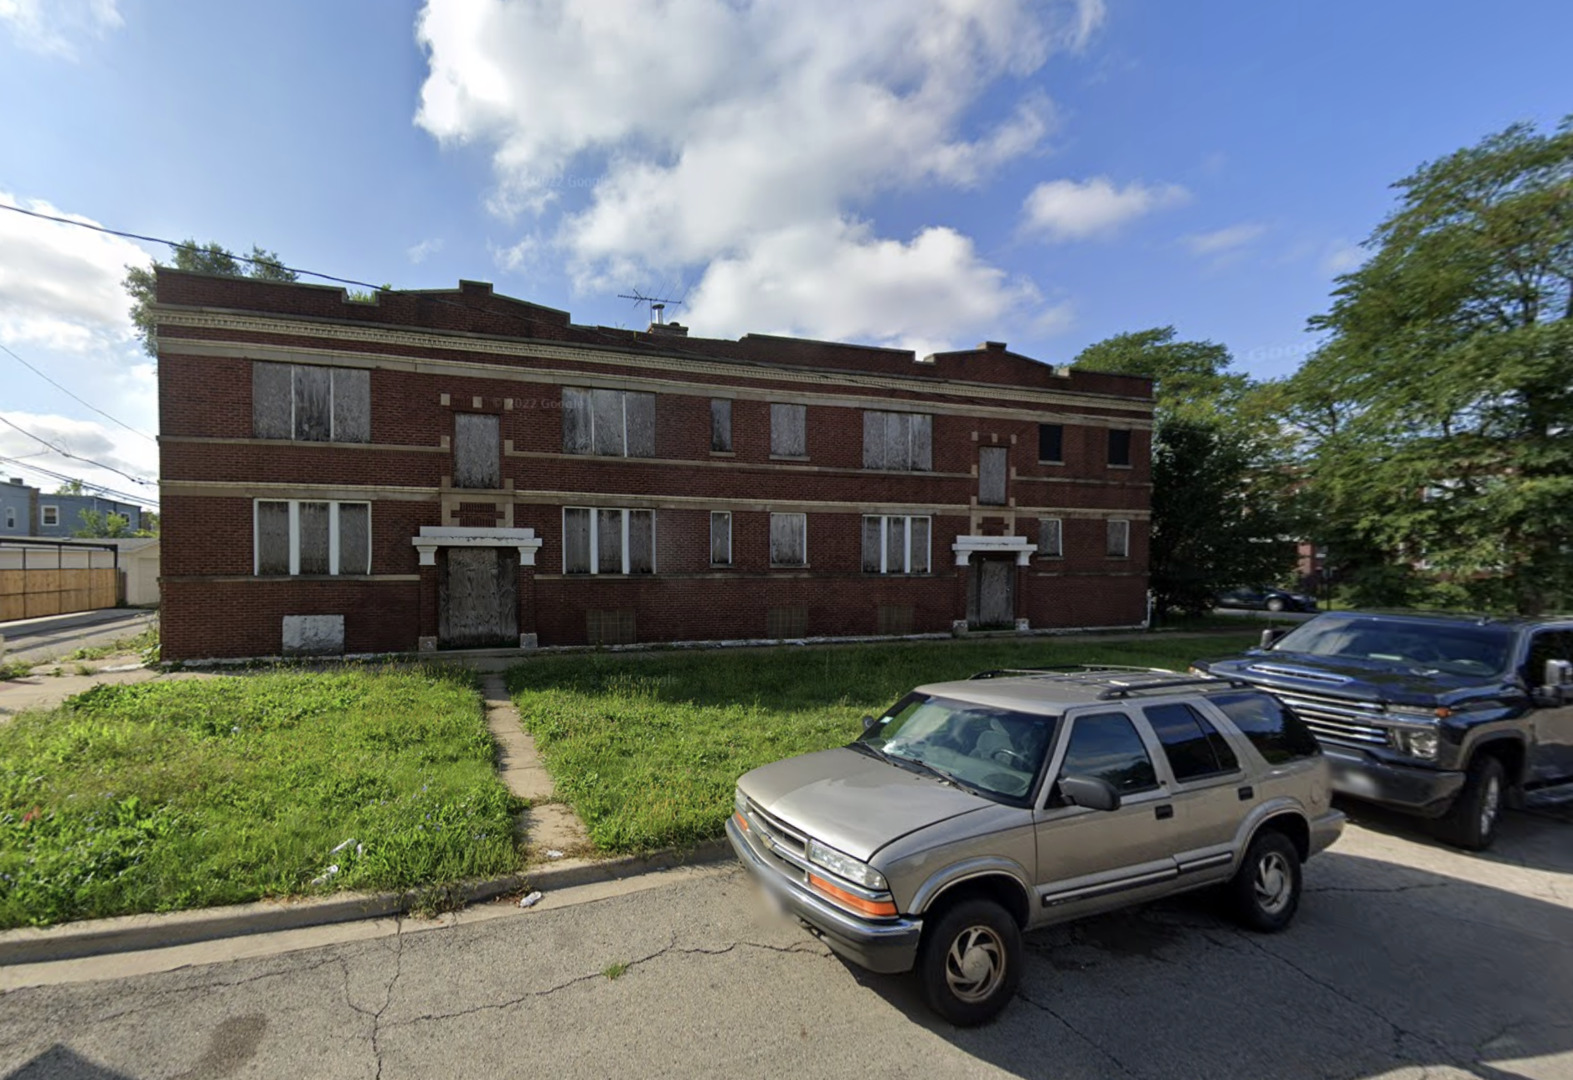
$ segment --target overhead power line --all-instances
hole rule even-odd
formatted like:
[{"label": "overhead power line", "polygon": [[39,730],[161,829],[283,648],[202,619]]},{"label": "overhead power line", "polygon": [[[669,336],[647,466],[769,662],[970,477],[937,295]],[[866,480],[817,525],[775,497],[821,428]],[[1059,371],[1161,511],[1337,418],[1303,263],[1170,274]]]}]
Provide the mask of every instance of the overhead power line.
[{"label": "overhead power line", "polygon": [[1,415],[0,422],[44,446],[50,450],[66,458],[83,462],[116,474],[140,485],[153,486],[155,482],[127,473],[120,469],[71,452],[23,428]]},{"label": "overhead power line", "polygon": [[44,380],[81,404],[123,428],[151,442],[157,441],[154,437],[135,428],[93,405],[66,387],[60,384],[17,354],[7,346],[0,344],[0,350]]},{"label": "overhead power line", "polygon": [[84,490],[101,494],[119,501],[156,509],[160,506],[157,500],[124,492],[36,465],[20,458],[0,455],[0,463],[8,464],[24,471],[36,473],[63,484],[74,482],[81,483]]}]

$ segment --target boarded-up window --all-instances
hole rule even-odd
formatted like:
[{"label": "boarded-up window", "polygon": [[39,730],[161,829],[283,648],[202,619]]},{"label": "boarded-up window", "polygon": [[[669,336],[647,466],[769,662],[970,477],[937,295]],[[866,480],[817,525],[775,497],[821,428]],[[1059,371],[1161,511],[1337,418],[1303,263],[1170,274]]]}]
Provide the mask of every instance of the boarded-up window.
[{"label": "boarded-up window", "polygon": [[252,365],[253,437],[314,441],[369,442],[370,436],[369,370],[259,362]]},{"label": "boarded-up window", "polygon": [[496,415],[464,413],[456,413],[454,417],[455,431],[453,443],[454,459],[454,487],[475,488],[495,489],[501,487],[500,468],[500,434],[499,419]]},{"label": "boarded-up window", "polygon": [[1039,427],[1039,438],[1038,461],[1043,462],[1059,463],[1063,461],[1063,425],[1059,424],[1041,423]]},{"label": "boarded-up window", "polygon": [[1129,466],[1132,462],[1131,456],[1132,434],[1130,430],[1120,429],[1110,429],[1108,433],[1108,464],[1112,466]]},{"label": "boarded-up window", "polygon": [[767,608],[766,632],[768,637],[775,639],[801,638],[807,635],[807,615],[806,608],[799,606]]},{"label": "boarded-up window", "polygon": [[290,503],[281,501],[259,501],[256,505],[256,574],[261,575],[288,575],[291,571],[290,538]]},{"label": "boarded-up window", "polygon": [[626,572],[630,574],[651,574],[654,570],[654,513],[648,510],[628,510],[627,515],[627,557]]},{"label": "boarded-up window", "polygon": [[655,453],[655,394],[602,389],[563,388],[562,397],[563,427],[563,449],[565,453],[617,456],[653,457]]},{"label": "boarded-up window", "polygon": [[928,414],[864,411],[864,468],[910,471],[929,471],[932,467],[932,417]]},{"label": "boarded-up window", "polygon": [[632,644],[637,640],[636,631],[635,612],[631,610],[591,610],[586,612],[587,618],[587,634],[590,645]]},{"label": "boarded-up window", "polygon": [[253,434],[255,438],[288,439],[293,438],[293,400],[292,377],[293,369],[292,365],[254,362],[252,366]]},{"label": "boarded-up window", "polygon": [[328,574],[330,565],[329,552],[330,539],[329,518],[329,503],[303,502],[298,506],[299,559],[298,574],[314,575]]},{"label": "boarded-up window", "polygon": [[569,574],[652,574],[655,570],[655,513],[649,510],[564,508],[564,573]]},{"label": "boarded-up window", "polygon": [[718,452],[732,452],[732,403],[730,399],[710,399],[711,421],[711,450]]},{"label": "boarded-up window", "polygon": [[727,512],[712,512],[710,516],[710,561],[713,566],[731,566],[732,560],[731,513]]},{"label": "boarded-up window", "polygon": [[338,554],[337,573],[341,575],[361,575],[369,573],[370,555],[369,504],[359,503],[341,503],[338,509]]},{"label": "boarded-up window", "polygon": [[979,487],[978,502],[982,505],[1006,505],[1007,450],[1002,447],[985,447],[980,450],[979,467]]},{"label": "boarded-up window", "polygon": [[565,387],[562,392],[563,449],[564,453],[589,454],[592,448],[591,432],[592,426],[589,390]]},{"label": "boarded-up window", "polygon": [[771,514],[770,521],[770,560],[772,566],[803,566],[807,565],[806,544],[806,515],[799,513]]},{"label": "boarded-up window", "polygon": [[564,510],[564,573],[569,574],[589,574],[592,566],[590,538],[591,532],[591,510],[582,508],[569,508]]},{"label": "boarded-up window", "polygon": [[889,516],[864,516],[862,533],[862,564],[865,572],[898,574],[909,573],[928,573],[929,567],[930,518],[924,517]]},{"label": "boarded-up window", "polygon": [[630,457],[655,457],[655,394],[628,392],[623,394],[626,426],[626,455]]},{"label": "boarded-up window", "polygon": [[1130,523],[1126,520],[1109,520],[1107,524],[1107,553],[1109,557],[1125,558],[1129,556],[1129,539]]},{"label": "boarded-up window", "polygon": [[806,457],[806,405],[771,403],[771,455],[784,457]]},{"label": "boarded-up window", "polygon": [[1063,538],[1062,523],[1061,519],[1040,518],[1038,523],[1039,527],[1037,547],[1037,552],[1040,556],[1060,558],[1063,554]]}]

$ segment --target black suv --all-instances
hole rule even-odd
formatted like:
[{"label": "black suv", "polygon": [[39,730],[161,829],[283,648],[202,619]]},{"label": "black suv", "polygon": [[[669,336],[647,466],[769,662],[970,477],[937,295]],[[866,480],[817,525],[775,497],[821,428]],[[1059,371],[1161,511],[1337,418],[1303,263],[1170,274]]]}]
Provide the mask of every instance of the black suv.
[{"label": "black suv", "polygon": [[1240,657],[1198,662],[1192,670],[1251,684],[1271,692],[1294,709],[1315,733],[1330,761],[1334,790],[1436,821],[1444,838],[1469,849],[1482,850],[1493,841],[1503,805],[1553,797],[1552,787],[1573,783],[1573,616],[1535,620],[1452,615],[1326,612],[1287,633],[1265,631],[1262,646]]}]

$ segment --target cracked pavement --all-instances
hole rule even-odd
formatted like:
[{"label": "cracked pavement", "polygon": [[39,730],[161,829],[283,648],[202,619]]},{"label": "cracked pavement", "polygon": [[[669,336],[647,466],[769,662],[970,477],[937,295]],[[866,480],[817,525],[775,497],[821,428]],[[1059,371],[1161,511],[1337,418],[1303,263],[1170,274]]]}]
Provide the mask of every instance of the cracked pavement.
[{"label": "cracked pavement", "polygon": [[[1432,845],[1401,821],[1363,812],[1337,847],[1306,866],[1307,889],[1296,924],[1284,935],[1248,935],[1218,916],[1206,895],[1193,896],[1032,933],[1019,1000],[991,1027],[959,1031],[929,1015],[910,980],[868,975],[845,965],[801,929],[767,915],[746,875],[730,864],[650,878],[632,892],[559,894],[527,912],[501,904],[438,923],[392,919],[373,937],[155,972],[29,987],[0,995],[0,1077],[171,1078],[261,1077],[754,1076],[1165,1078],[1573,1079],[1573,824],[1520,813],[1509,818],[1501,851],[1479,858]],[[93,974],[112,976],[125,959],[102,958]]]}]

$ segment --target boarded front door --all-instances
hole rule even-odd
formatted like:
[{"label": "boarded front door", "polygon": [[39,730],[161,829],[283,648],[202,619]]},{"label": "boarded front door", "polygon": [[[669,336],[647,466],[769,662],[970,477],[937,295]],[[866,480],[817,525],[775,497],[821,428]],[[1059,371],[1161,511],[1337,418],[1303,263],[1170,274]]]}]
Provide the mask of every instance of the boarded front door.
[{"label": "boarded front door", "polygon": [[1014,625],[1015,612],[1014,591],[1017,567],[1015,557],[996,558],[974,555],[969,564],[968,623],[973,628],[1007,627]]},{"label": "boarded front door", "polygon": [[518,645],[517,600],[517,556],[513,548],[454,547],[444,549],[439,596],[439,641],[443,647],[466,648]]}]

